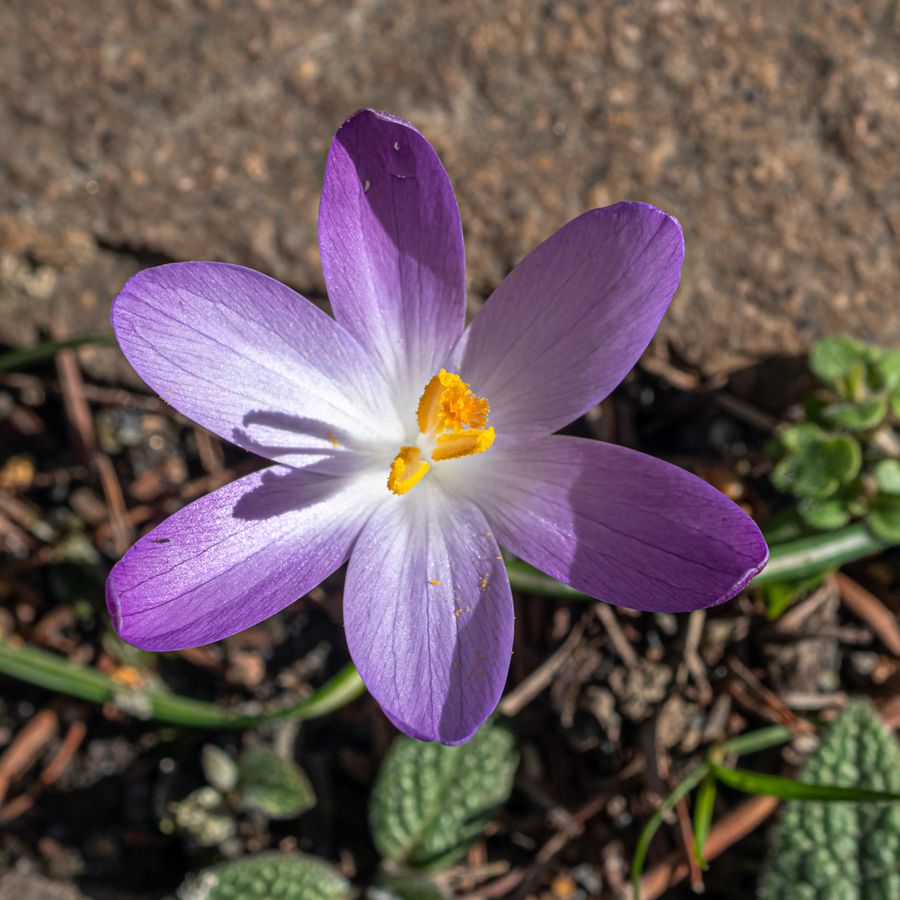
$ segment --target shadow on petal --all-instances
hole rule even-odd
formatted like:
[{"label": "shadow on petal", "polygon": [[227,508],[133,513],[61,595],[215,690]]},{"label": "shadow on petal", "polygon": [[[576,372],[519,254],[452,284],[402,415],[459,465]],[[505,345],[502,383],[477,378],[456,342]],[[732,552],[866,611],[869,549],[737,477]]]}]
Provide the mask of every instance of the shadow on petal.
[{"label": "shadow on petal", "polygon": [[[390,460],[390,449],[388,445],[381,446],[374,442],[364,442],[347,431],[318,420],[275,411],[253,410],[243,415],[242,428],[233,429],[232,440],[249,451],[284,464],[318,472],[324,475],[352,475],[380,463],[386,468]],[[291,435],[296,436],[296,443],[291,439]]]}]

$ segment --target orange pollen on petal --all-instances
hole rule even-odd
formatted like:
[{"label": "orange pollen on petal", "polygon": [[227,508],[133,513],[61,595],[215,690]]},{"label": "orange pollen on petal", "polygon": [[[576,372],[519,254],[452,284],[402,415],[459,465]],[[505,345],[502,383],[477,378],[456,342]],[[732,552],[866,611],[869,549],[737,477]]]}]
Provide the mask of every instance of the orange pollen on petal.
[{"label": "orange pollen on petal", "polygon": [[417,411],[417,420],[420,432],[424,434],[438,434],[445,431],[462,432],[466,429],[481,429],[486,425],[489,412],[489,403],[487,399],[475,396],[468,384],[463,381],[459,375],[441,369],[429,382],[419,400]]},{"label": "orange pollen on petal", "polygon": [[392,492],[398,495],[405,494],[421,481],[430,468],[429,464],[421,459],[421,451],[417,447],[403,446],[391,464],[387,485]]}]

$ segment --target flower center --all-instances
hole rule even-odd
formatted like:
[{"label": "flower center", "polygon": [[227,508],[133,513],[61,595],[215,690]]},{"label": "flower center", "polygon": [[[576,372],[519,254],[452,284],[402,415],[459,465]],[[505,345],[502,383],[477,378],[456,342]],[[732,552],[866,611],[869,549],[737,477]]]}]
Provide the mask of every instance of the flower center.
[{"label": "flower center", "polygon": [[475,396],[468,385],[458,375],[441,369],[427,384],[419,400],[417,410],[417,422],[420,434],[418,446],[402,446],[391,464],[387,485],[392,492],[401,495],[412,489],[429,471],[432,464],[422,456],[429,455],[431,462],[453,459],[484,452],[494,443],[495,433],[493,427],[486,427],[489,411],[488,399]]}]

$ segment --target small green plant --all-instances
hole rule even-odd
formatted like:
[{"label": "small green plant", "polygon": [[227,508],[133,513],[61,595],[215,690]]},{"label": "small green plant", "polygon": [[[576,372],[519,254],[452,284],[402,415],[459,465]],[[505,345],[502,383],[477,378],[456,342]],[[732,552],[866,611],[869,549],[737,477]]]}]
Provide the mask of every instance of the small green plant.
[{"label": "small green plant", "polygon": [[900,541],[900,434],[897,427],[900,420],[900,350],[887,350],[844,336],[833,336],[815,343],[809,358],[810,367],[823,385],[806,403],[804,421],[784,428],[772,449],[778,461],[772,473],[772,481],[779,490],[794,497],[798,515],[810,528],[825,531],[841,528],[853,519],[864,519],[876,536],[887,541]]},{"label": "small green plant", "polygon": [[446,867],[461,856],[482,831],[493,809],[509,796],[517,763],[513,734],[503,726],[488,723],[469,742],[453,747],[401,738],[395,741],[378,776],[370,803],[370,823],[375,844],[384,859],[398,865],[430,871]]},{"label": "small green plant", "polygon": [[[707,752],[704,760],[688,771],[644,827],[638,839],[632,859],[631,874],[635,900],[640,900],[640,882],[650,844],[664,817],[683,798],[699,787],[693,809],[694,853],[700,866],[705,869],[704,847],[712,826],[717,788],[720,785],[752,795],[766,795],[821,807],[834,804],[836,809],[852,809],[851,803],[881,804],[871,808],[884,811],[889,803],[896,812],[900,800],[898,760],[879,750],[867,753],[857,741],[856,757],[843,755],[844,751],[825,750],[826,759],[838,762],[838,767],[814,766],[795,779],[725,765],[727,758],[756,752],[789,742],[794,736],[785,726],[772,726],[715,744]],[[893,896],[897,894],[861,894],[855,893],[797,894],[787,893],[767,896],[765,900],[779,900],[783,898],[833,898],[837,900],[865,900]],[[842,734],[850,734],[864,715],[859,709],[868,710],[868,715],[877,721],[877,716],[869,707],[858,705],[848,708],[850,718]],[[877,832],[876,843],[884,838],[887,846],[896,848],[900,832],[892,826]],[[867,779],[847,773],[859,773],[864,766],[892,769],[889,777],[883,770]],[[850,747],[850,741],[841,737],[824,742],[823,749],[836,743]],[[890,860],[900,860],[900,855],[891,849]],[[875,731],[861,734],[863,743]]]},{"label": "small green plant", "polygon": [[[468,743],[452,746],[420,742],[401,735],[395,740],[377,777],[370,802],[370,822],[373,840],[383,859],[379,881],[367,894],[374,900],[441,900],[449,894],[432,876],[461,857],[482,832],[494,809],[509,798],[518,761],[512,731],[490,719]],[[208,869],[190,877],[179,891],[179,900],[222,900],[278,897],[329,900],[348,897],[349,883],[326,862],[312,856],[286,856],[267,852]],[[246,752],[237,763],[221,750],[211,746],[204,749],[203,766],[211,785],[199,790],[210,792],[222,803],[225,797],[249,797],[271,817],[273,809],[282,809],[287,797],[300,799],[293,787],[285,791],[285,779],[274,774],[285,761],[263,757],[259,748]],[[290,890],[281,886],[292,882]]]},{"label": "small green plant", "polygon": [[270,748],[260,745],[244,750],[236,762],[222,748],[207,744],[202,750],[202,764],[208,784],[192,792],[182,800],[171,804],[160,824],[163,831],[177,831],[189,837],[197,844],[208,847],[220,845],[236,834],[236,818],[240,812],[250,812],[268,819],[286,819],[295,818],[313,806],[316,800],[313,790],[304,772],[291,761],[283,759]]},{"label": "small green plant", "polygon": [[[786,804],[780,825],[775,833],[770,861],[762,881],[760,897],[764,900],[818,900],[831,897],[843,900],[885,900],[900,896],[900,804],[849,803],[839,804],[791,801]],[[848,706],[800,772],[799,783],[826,783],[851,788],[900,793],[900,747],[868,702]]]},{"label": "small green plant", "polygon": [[329,864],[315,857],[302,854],[291,855],[274,853],[263,853],[207,869],[197,875],[190,876],[178,891],[178,900],[272,900],[277,897],[283,900],[344,900],[351,896],[351,886],[348,880]]}]

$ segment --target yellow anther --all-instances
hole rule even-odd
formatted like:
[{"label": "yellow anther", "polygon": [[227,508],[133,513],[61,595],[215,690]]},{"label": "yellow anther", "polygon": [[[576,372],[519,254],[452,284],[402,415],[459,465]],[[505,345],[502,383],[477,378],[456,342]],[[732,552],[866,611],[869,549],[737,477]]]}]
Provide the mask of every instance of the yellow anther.
[{"label": "yellow anther", "polygon": [[391,464],[390,471],[387,481],[388,488],[397,495],[405,494],[417,484],[430,469],[430,465],[421,459],[421,452],[418,447],[403,446]]},{"label": "yellow anther", "polygon": [[493,444],[495,437],[494,427],[485,429],[470,430],[459,433],[448,433],[440,435],[437,439],[436,446],[431,455],[433,461],[449,460],[476,454],[486,451]]},{"label": "yellow anther", "polygon": [[424,434],[437,434],[444,431],[462,432],[465,428],[480,429],[486,425],[489,412],[488,399],[476,397],[469,386],[457,375],[441,369],[429,382],[420,398],[417,410],[417,421],[420,432]]},{"label": "yellow anther", "polygon": [[[421,447],[403,446],[391,464],[387,485],[392,492],[399,495],[405,494],[421,481],[430,468],[428,456],[423,460],[422,451],[430,455],[431,462],[454,459],[483,452],[491,447],[495,438],[494,428],[486,427],[489,411],[488,399],[476,397],[469,386],[457,375],[442,369],[428,382],[419,400],[416,413]],[[441,582],[431,581],[434,586]]]}]

